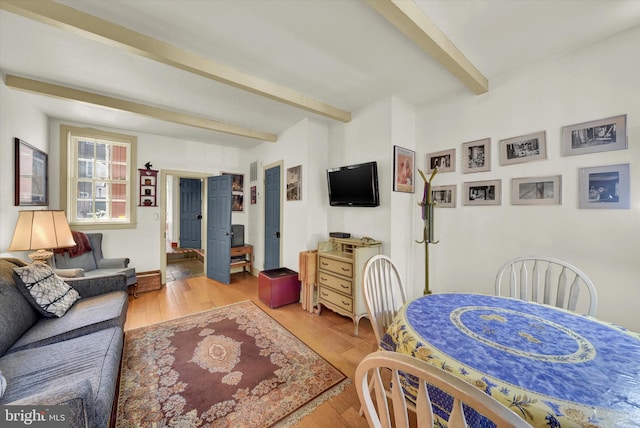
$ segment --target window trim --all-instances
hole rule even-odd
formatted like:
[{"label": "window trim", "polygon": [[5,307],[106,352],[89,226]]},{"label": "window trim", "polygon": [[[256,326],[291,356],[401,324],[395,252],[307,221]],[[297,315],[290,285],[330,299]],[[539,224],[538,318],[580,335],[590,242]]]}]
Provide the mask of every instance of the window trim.
[{"label": "window trim", "polygon": [[137,207],[136,203],[137,189],[137,172],[136,168],[137,148],[137,136],[122,134],[90,128],[77,127],[68,125],[60,125],[60,181],[59,185],[60,191],[60,204],[67,214],[69,220],[69,194],[70,189],[69,172],[69,134],[81,135],[93,138],[106,139],[121,141],[130,144],[129,185],[130,185],[129,200],[129,222],[86,222],[78,223],[70,221],[70,225],[73,229],[78,230],[113,229],[127,229],[136,228],[137,222]]}]

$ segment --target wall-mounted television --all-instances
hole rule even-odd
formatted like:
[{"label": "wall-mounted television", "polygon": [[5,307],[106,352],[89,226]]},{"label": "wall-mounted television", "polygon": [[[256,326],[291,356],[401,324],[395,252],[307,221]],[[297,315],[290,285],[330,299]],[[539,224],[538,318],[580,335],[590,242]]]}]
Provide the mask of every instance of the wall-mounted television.
[{"label": "wall-mounted television", "polygon": [[328,188],[330,205],[335,206],[372,207],[380,206],[377,167],[377,161],[327,169]]}]

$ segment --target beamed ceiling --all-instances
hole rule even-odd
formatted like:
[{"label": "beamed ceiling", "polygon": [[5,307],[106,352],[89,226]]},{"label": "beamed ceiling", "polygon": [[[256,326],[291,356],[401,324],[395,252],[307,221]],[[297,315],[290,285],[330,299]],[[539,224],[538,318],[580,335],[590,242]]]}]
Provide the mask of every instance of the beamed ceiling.
[{"label": "beamed ceiling", "polygon": [[341,123],[350,122],[353,112],[374,101],[394,95],[418,107],[455,97],[477,97],[491,90],[491,81],[527,66],[576,50],[640,25],[640,1],[636,0],[456,0],[70,0],[0,0],[0,69],[8,89],[27,92],[31,102],[52,118],[246,149],[277,140],[279,133],[306,117]]}]

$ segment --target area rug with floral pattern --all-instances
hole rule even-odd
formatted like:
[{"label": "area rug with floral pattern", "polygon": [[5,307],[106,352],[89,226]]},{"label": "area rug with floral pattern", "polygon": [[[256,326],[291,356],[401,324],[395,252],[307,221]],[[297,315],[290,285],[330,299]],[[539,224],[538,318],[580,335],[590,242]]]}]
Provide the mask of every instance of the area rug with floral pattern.
[{"label": "area rug with floral pattern", "polygon": [[251,301],[245,301],[126,332],[117,413],[117,427],[246,427],[290,426],[327,399],[341,392],[349,381],[347,377],[288,331]]}]

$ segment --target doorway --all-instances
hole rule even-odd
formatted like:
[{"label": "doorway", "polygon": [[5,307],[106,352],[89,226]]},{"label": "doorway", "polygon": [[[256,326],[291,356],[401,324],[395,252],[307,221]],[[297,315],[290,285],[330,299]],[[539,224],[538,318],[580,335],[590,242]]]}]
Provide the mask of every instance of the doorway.
[{"label": "doorway", "polygon": [[265,216],[264,243],[264,270],[279,268],[281,263],[282,241],[281,237],[282,225],[281,207],[282,205],[281,179],[283,166],[281,162],[271,165],[265,166],[264,173]]},{"label": "doorway", "polygon": [[[180,247],[180,224],[181,220],[180,197],[180,179],[193,179],[201,182],[200,195],[201,200],[206,194],[206,178],[209,174],[175,170],[160,170],[160,217],[159,221],[160,243],[160,267],[163,283],[185,278],[204,275],[204,268],[206,261],[206,253],[201,249],[194,249],[190,248],[184,249]],[[201,241],[206,239],[205,221],[206,215],[206,206],[202,205],[201,214],[203,218],[200,228]]]}]

